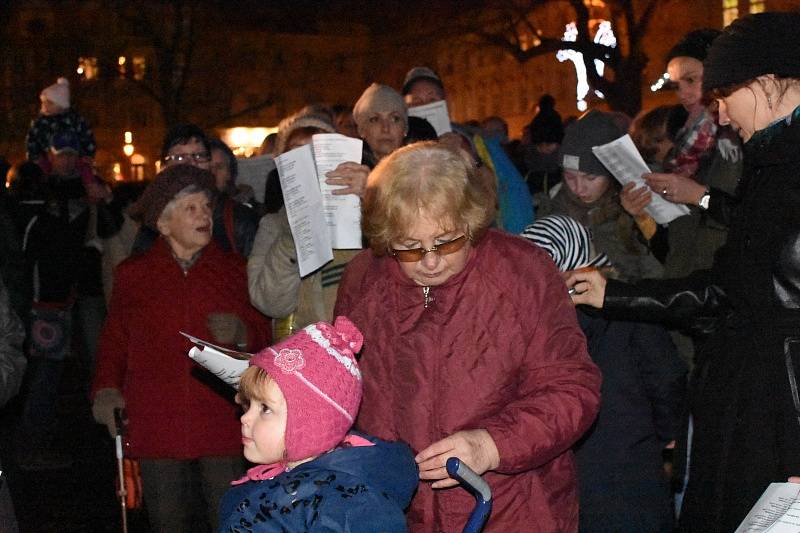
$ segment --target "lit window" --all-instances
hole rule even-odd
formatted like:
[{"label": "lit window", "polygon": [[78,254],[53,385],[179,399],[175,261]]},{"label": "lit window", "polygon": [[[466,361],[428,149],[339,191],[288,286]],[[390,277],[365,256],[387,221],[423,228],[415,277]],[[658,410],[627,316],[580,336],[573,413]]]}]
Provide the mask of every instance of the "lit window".
[{"label": "lit window", "polygon": [[731,23],[738,18],[739,14],[738,4],[738,0],[722,0],[723,26],[727,26]]},{"label": "lit window", "polygon": [[750,0],[749,11],[750,14],[757,13],[761,13],[765,11],[765,0]]},{"label": "lit window", "polygon": [[97,58],[95,57],[80,57],[77,72],[83,80],[88,80],[97,79],[99,72]]},{"label": "lit window", "polygon": [[146,74],[146,58],[143,56],[134,56],[132,59],[132,66],[133,76],[135,80],[143,80]]}]

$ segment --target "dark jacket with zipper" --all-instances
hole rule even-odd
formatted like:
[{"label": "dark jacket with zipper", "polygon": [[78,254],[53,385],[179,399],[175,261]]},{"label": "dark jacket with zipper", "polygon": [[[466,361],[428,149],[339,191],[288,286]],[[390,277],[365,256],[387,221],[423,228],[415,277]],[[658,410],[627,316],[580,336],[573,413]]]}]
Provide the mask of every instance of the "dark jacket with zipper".
[{"label": "dark jacket with zipper", "polygon": [[712,268],[681,279],[644,281],[632,286],[609,280],[603,309],[606,317],[658,320],[691,327],[706,334],[700,344],[690,391],[690,406],[694,424],[689,480],[680,521],[683,531],[733,531],[770,482],[784,482],[788,476],[800,473],[800,400],[797,384],[800,373],[800,149],[800,112],[796,111],[791,124],[779,124],[759,133],[745,145],[745,172],[731,210],[730,230],[727,241],[717,253]]}]

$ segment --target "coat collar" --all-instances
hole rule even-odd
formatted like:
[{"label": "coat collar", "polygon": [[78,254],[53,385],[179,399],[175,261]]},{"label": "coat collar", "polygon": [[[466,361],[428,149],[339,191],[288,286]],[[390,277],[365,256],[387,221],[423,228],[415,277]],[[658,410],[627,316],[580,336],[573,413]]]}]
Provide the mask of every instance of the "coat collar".
[{"label": "coat collar", "polygon": [[760,135],[744,145],[745,151],[745,160],[750,167],[763,167],[779,165],[795,165],[800,163],[800,151],[798,147],[800,143],[800,113],[799,108],[792,114],[793,118],[789,124],[776,124],[770,127],[781,128],[772,135]]}]

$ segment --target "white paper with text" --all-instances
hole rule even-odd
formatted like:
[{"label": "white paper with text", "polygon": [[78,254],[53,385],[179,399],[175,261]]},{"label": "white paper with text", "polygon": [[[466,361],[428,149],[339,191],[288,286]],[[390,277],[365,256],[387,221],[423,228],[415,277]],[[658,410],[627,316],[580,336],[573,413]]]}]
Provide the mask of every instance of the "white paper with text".
[{"label": "white paper with text", "polygon": [[790,483],[772,483],[767,488],[734,533],[753,533],[769,531],[769,533],[795,533],[800,532],[800,484]]},{"label": "white paper with text", "polygon": [[[642,179],[642,175],[651,171],[639,153],[630,136],[626,134],[622,137],[604,145],[593,147],[592,150],[595,155],[623,186],[630,182],[637,183],[636,187],[647,186],[646,182]],[[654,192],[650,203],[645,209],[650,216],[659,224],[666,224],[678,217],[689,214],[689,209],[685,205],[673,203],[666,200],[659,194]]]},{"label": "white paper with text", "polygon": [[198,346],[192,347],[188,353],[189,357],[194,360],[229,385],[238,390],[239,378],[249,364],[249,360],[252,354],[226,349],[185,333],[179,332]]},{"label": "white paper with text", "polygon": [[317,134],[312,136],[312,144],[320,188],[322,193],[325,216],[329,229],[331,246],[335,249],[362,249],[361,218],[361,206],[360,199],[356,194],[332,195],[333,191],[341,187],[328,185],[325,181],[327,172],[334,170],[338,165],[344,162],[350,162],[361,163],[363,144],[362,140],[335,134]]},{"label": "white paper with text", "polygon": [[328,227],[311,145],[305,145],[280,155],[275,159],[284,199],[287,215],[295,244],[300,275],[304,276],[320,268],[333,258]]},{"label": "white paper with text", "polygon": [[438,136],[452,131],[448,108],[445,100],[441,100],[432,103],[408,108],[408,115],[422,118],[428,121],[434,128]]}]

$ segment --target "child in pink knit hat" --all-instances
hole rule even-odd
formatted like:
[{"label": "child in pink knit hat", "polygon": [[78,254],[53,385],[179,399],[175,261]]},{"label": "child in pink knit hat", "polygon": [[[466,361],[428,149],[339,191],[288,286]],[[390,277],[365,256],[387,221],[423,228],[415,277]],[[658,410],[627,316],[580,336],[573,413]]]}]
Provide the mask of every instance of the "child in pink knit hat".
[{"label": "child in pink knit hat", "polygon": [[241,425],[244,456],[256,465],[228,491],[222,503],[220,531],[304,531],[323,526],[332,531],[406,531],[403,509],[409,504],[418,482],[418,472],[410,449],[406,444],[386,442],[350,431],[357,415],[362,393],[362,378],[355,356],[363,344],[363,335],[346,317],[338,317],[333,325],[323,322],[310,325],[294,335],[255,355],[241,378],[237,398],[244,409]]}]

